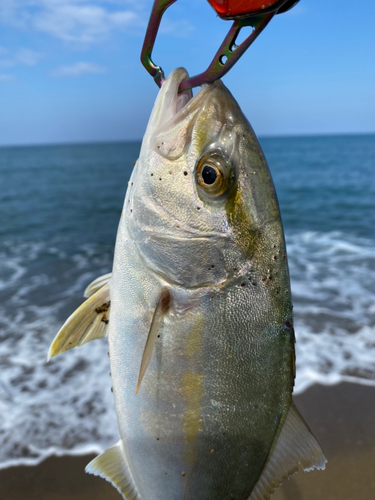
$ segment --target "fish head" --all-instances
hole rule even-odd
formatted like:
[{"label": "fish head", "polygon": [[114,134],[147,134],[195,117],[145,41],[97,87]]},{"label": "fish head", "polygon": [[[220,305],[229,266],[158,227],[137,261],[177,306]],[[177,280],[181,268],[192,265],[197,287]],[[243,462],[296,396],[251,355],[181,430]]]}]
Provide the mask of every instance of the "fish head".
[{"label": "fish head", "polygon": [[188,76],[184,69],[180,68],[172,72],[163,85],[156,100],[142,144],[141,151],[130,182],[124,208],[129,233],[147,267],[162,276],[166,281],[186,287],[221,286],[236,276],[240,279],[257,261],[259,274],[267,275],[268,261],[275,255],[285,254],[285,244],[276,194],[267,164],[257,138],[234,98],[221,81],[203,85],[194,98],[190,91],[178,93],[179,83]]}]

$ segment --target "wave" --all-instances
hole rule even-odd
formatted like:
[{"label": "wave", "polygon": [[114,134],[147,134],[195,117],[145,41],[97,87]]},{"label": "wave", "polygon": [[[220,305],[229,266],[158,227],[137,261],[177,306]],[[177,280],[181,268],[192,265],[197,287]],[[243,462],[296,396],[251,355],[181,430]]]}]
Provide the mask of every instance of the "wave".
[{"label": "wave", "polygon": [[[99,245],[84,245],[74,252],[74,242],[55,241],[29,244],[3,243],[0,250],[0,360],[2,370],[0,386],[0,468],[21,464],[36,464],[51,455],[98,453],[118,440],[118,430],[111,389],[106,339],[102,339],[60,356],[47,365],[46,358],[48,348],[54,336],[66,318],[80,303],[83,290],[90,280],[111,270],[112,249]],[[374,241],[337,232],[301,232],[287,235],[287,241],[295,319],[297,367],[295,393],[301,393],[313,384],[334,384],[345,381],[375,386],[375,266]]]},{"label": "wave", "polygon": [[51,455],[98,452],[118,440],[117,422],[113,407],[107,341],[103,339],[62,356],[47,364],[47,352],[51,342],[68,315],[83,301],[82,292],[89,281],[111,269],[111,251],[104,252],[101,246],[85,246],[70,255],[61,250],[60,245],[53,246],[42,243],[15,245],[6,243],[0,253],[0,340],[0,363],[2,370],[0,385],[0,468],[21,464],[35,464]]},{"label": "wave", "polygon": [[291,287],[293,299],[296,336],[297,341],[296,346],[297,372],[295,393],[301,393],[314,383],[330,385],[345,381],[375,386],[375,336],[375,264],[374,241],[369,239],[355,237],[338,232],[323,233],[305,232],[291,235],[287,239],[287,243],[291,276]]}]

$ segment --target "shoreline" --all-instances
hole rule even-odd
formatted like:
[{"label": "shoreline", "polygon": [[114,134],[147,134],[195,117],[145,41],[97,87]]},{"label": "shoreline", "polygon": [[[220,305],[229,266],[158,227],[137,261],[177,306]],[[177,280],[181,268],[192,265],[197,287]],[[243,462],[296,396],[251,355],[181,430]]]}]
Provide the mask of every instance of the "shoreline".
[{"label": "shoreline", "polygon": [[[373,473],[375,466],[375,387],[356,384],[342,383],[335,386],[314,385],[294,398],[296,405],[323,449],[328,461],[325,471],[299,472],[281,485],[271,498],[273,500],[315,500],[319,498],[326,500],[347,500],[372,498],[375,490],[375,477]],[[116,489],[103,479],[84,473],[85,465],[96,455],[68,455],[48,458],[36,466],[16,466],[0,470],[0,498],[7,500],[121,500],[120,496]]]}]

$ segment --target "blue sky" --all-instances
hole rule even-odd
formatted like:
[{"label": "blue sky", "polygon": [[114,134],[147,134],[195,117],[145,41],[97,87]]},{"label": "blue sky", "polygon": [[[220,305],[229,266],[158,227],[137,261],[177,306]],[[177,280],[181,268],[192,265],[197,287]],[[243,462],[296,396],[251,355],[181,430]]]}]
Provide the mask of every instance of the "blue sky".
[{"label": "blue sky", "polygon": [[[157,86],[138,61],[152,1],[148,0],[0,0],[0,145],[141,139],[157,92]],[[324,134],[331,133],[375,133],[375,2],[371,0],[348,1],[300,0],[299,4],[289,12],[275,17],[249,50],[224,79],[258,135]],[[179,0],[168,10],[152,57],[168,74],[175,66],[185,66],[191,74],[199,73],[207,67],[230,25],[216,17],[214,12],[205,0]]]}]

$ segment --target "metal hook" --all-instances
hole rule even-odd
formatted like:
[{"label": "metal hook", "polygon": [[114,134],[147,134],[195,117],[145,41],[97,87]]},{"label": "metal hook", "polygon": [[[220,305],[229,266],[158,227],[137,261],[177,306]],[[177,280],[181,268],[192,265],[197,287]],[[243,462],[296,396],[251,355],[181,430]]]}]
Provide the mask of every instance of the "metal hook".
[{"label": "metal hook", "polygon": [[[235,20],[230,29],[223,42],[206,71],[182,81],[179,88],[179,91],[190,89],[201,85],[204,83],[209,83],[221,78],[229,71],[240,58],[268,24],[274,15],[274,12],[260,16]],[[236,46],[236,40],[241,30],[244,26],[250,26],[254,28],[252,32],[240,45]]]},{"label": "metal hook", "polygon": [[[255,40],[267,25],[275,14],[284,12],[294,6],[300,0],[274,0],[275,7],[266,9],[264,13],[257,12],[252,15],[236,17],[221,16],[221,17],[234,19],[233,23],[227,35],[206,71],[182,81],[179,88],[180,92],[186,90],[211,82],[223,77],[233,66]],[[167,8],[177,1],[175,0],[155,0],[152,9],[141,53],[141,62],[146,69],[153,77],[158,86],[161,87],[165,78],[162,68],[153,63],[151,56],[162,17]],[[240,45],[236,46],[236,40],[241,30],[244,26],[250,26],[254,28],[252,32]]]},{"label": "metal hook", "polygon": [[143,65],[153,78],[160,88],[164,80],[164,73],[161,67],[154,64],[151,58],[152,52],[163,14],[168,7],[178,0],[155,0],[152,9],[146,33],[141,53],[141,61]]}]

